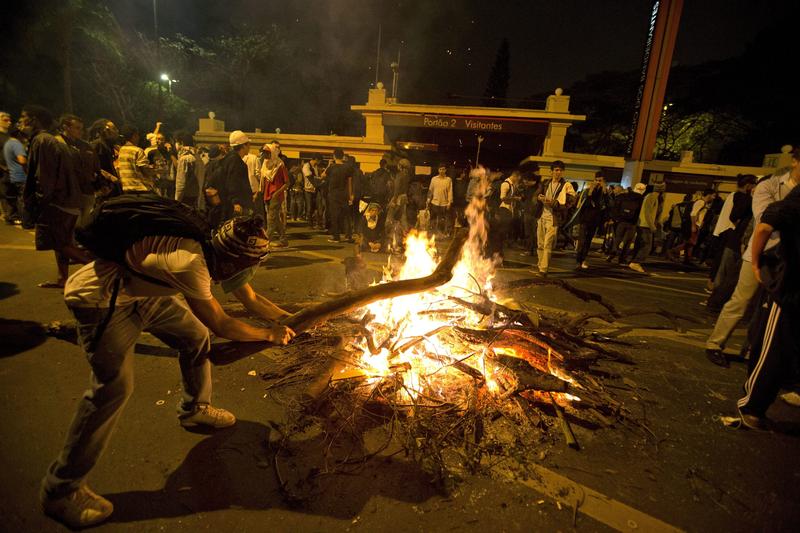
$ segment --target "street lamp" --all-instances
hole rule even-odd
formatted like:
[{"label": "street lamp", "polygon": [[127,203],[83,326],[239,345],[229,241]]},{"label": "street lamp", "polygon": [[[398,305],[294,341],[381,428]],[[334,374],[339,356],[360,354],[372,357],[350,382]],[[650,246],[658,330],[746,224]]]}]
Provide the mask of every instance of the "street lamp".
[{"label": "street lamp", "polygon": [[178,82],[178,80],[172,79],[171,78],[168,74],[164,73],[163,72],[160,76],[161,81],[166,81],[168,84],[168,90],[171,95],[171,86],[173,82]]}]

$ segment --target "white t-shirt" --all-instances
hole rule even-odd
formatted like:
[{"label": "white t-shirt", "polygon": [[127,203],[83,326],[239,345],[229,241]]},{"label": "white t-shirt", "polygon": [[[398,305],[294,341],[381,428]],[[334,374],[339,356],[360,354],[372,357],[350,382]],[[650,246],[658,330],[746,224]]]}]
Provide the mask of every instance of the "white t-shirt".
[{"label": "white t-shirt", "polygon": [[248,176],[252,192],[255,193],[259,191],[260,187],[259,162],[258,158],[255,154],[249,153],[242,158],[248,169]]},{"label": "white t-shirt", "polygon": [[[562,205],[566,205],[568,196],[574,196],[575,194],[574,188],[570,182],[564,181],[557,198],[553,198],[561,182],[555,182],[551,180],[545,191],[545,198],[553,200]],[[552,208],[545,205],[544,207],[542,216],[546,218],[552,218],[553,216]]]},{"label": "white t-shirt", "polygon": [[140,273],[166,284],[162,286],[141,278],[112,262],[99,259],[84,266],[68,278],[64,291],[66,304],[71,307],[108,307],[115,279],[121,275],[123,280],[117,299],[117,305],[125,305],[142,298],[168,296],[182,294],[189,299],[212,300],[211,284],[212,280],[200,244],[195,240],[177,237],[149,236],[134,244],[125,254],[126,262],[131,271]]},{"label": "white t-shirt", "polygon": [[705,200],[699,199],[694,202],[693,207],[691,213],[691,217],[696,220],[696,224],[698,227],[702,227],[704,219],[708,211]]}]

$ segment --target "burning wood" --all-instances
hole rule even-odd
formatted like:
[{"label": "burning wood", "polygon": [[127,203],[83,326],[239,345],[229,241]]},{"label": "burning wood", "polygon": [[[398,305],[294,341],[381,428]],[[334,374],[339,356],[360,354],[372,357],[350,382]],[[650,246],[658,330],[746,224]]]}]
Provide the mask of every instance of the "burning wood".
[{"label": "burning wood", "polygon": [[[517,446],[531,445],[544,428],[558,420],[571,447],[578,446],[567,419],[589,427],[603,427],[625,418],[625,411],[590,374],[592,365],[604,357],[627,362],[623,356],[562,327],[557,320],[496,302],[493,298],[494,263],[483,255],[486,234],[480,198],[468,207],[471,228],[456,235],[440,261],[433,238],[412,232],[405,243],[405,262],[397,272],[387,267],[383,283],[355,291],[297,313],[283,322],[300,332],[339,315],[358,312],[361,318],[334,327],[344,338],[343,345],[327,354],[335,360],[309,390],[312,397],[306,402],[328,427],[329,450],[345,433],[362,440],[365,423],[387,427],[388,437],[380,449],[399,439],[405,452],[442,479],[454,472],[481,469],[486,457],[512,456]],[[615,314],[614,307],[581,290],[581,297],[595,299]],[[333,329],[329,322],[316,330]],[[272,379],[287,379],[278,371]],[[349,451],[345,463],[353,464]]]}]

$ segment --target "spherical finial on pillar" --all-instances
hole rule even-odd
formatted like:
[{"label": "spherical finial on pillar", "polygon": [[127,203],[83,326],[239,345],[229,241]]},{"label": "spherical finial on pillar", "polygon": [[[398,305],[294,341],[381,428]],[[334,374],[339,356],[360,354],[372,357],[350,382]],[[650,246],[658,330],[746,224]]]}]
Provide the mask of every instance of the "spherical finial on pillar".
[{"label": "spherical finial on pillar", "polygon": [[556,88],[554,94],[557,96],[561,96],[563,93],[563,89],[559,87],[560,88]]},{"label": "spherical finial on pillar", "polygon": [[384,89],[385,86],[384,86],[383,82],[378,82],[376,86],[377,89]]},{"label": "spherical finial on pillar", "polygon": [[216,117],[215,112],[211,111],[209,111],[208,116],[208,118],[213,120]]},{"label": "spherical finial on pillar", "polygon": [[790,153],[793,149],[793,147],[794,146],[786,144],[788,145],[783,145],[781,148],[781,153],[786,154]]}]

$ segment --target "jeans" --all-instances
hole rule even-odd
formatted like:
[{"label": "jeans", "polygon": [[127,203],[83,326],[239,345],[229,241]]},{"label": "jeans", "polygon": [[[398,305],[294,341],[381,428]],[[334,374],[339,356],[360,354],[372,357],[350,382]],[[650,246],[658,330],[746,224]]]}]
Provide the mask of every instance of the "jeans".
[{"label": "jeans", "polygon": [[649,228],[639,226],[638,229],[638,234],[637,243],[638,247],[634,255],[633,262],[636,263],[643,263],[651,253],[653,242],[653,231]]},{"label": "jeans", "polygon": [[276,237],[281,242],[286,242],[285,225],[285,219],[283,216],[283,212],[285,203],[284,199],[277,197],[272,197],[265,205],[267,213],[267,231],[270,238]]},{"label": "jeans", "polygon": [[616,225],[613,248],[609,257],[613,257],[619,254],[619,263],[621,264],[626,263],[627,250],[634,240],[636,228],[635,224],[629,222],[619,221]]},{"label": "jeans", "polygon": [[706,348],[722,350],[736,326],[744,315],[750,302],[757,290],[759,285],[752,271],[752,265],[750,261],[742,261],[737,284],[732,296],[723,307],[718,317],[713,330],[706,342]]},{"label": "jeans", "polygon": [[351,219],[349,215],[351,210],[346,201],[329,198],[328,207],[330,214],[331,225],[330,232],[334,240],[339,240],[342,232],[346,233],[346,239],[349,240],[352,238],[352,229],[350,225]]},{"label": "jeans", "polygon": [[51,465],[42,483],[44,493],[51,497],[58,497],[77,489],[102,454],[125,405],[133,390],[134,379],[133,368],[135,344],[142,331],[147,331],[169,346],[179,350],[178,361],[182,377],[183,393],[178,406],[178,413],[191,412],[197,404],[209,404],[211,399],[211,367],[208,357],[210,342],[208,330],[193,314],[182,299],[173,296],[146,298],[115,309],[110,321],[98,339],[94,338],[98,327],[107,316],[108,308],[75,308],[71,310],[78,322],[78,337],[81,345],[86,351],[91,370],[91,388],[84,393],[70,427],[64,447],[56,460]]},{"label": "jeans", "polygon": [[584,262],[591,248],[592,241],[600,224],[599,218],[596,220],[589,220],[580,224],[578,244],[576,250],[576,261],[579,265]]},{"label": "jeans", "polygon": [[304,215],[307,222],[317,225],[315,222],[316,208],[316,192],[303,191],[303,194],[305,206],[305,211]]},{"label": "jeans", "polygon": [[554,225],[554,221],[552,216],[543,215],[538,221],[537,230],[537,246],[538,266],[539,272],[546,273],[548,270],[553,248],[555,243],[558,227]]}]

